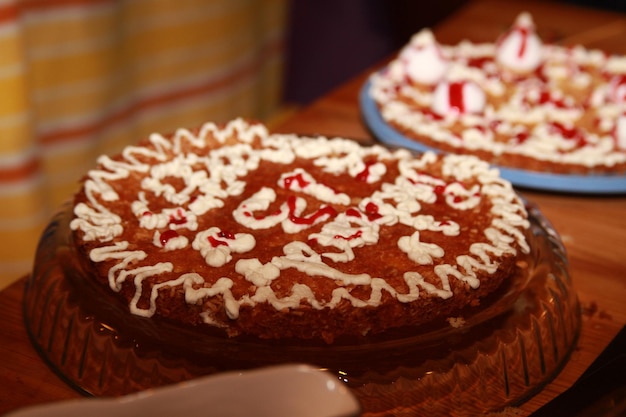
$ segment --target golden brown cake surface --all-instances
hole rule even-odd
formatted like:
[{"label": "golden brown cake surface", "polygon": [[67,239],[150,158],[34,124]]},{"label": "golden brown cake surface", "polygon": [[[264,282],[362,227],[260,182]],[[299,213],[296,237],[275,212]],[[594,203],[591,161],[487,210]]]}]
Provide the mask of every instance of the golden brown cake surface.
[{"label": "golden brown cake surface", "polygon": [[492,43],[476,43],[466,40],[456,45],[440,45],[428,28],[417,33],[385,70],[372,76],[369,94],[377,105],[384,121],[408,138],[442,151],[474,155],[496,165],[534,171],[567,174],[623,174],[626,170],[626,57],[577,46],[564,46],[546,43],[537,35],[531,16],[522,12],[509,31]]},{"label": "golden brown cake surface", "polygon": [[229,336],[246,335],[268,339],[317,339],[331,343],[342,336],[378,334],[394,328],[419,325],[446,318],[457,324],[462,313],[499,289],[524,268],[519,259],[529,250],[525,235],[529,223],[524,205],[509,184],[483,161],[471,156],[424,154],[415,155],[403,150],[392,151],[379,146],[366,147],[347,139],[270,134],[264,126],[237,119],[223,126],[208,123],[193,131],[181,129],[169,138],[156,134],[116,156],[99,158],[98,167],[88,173],[76,198],[71,226],[75,241],[93,266],[95,280],[115,294],[131,314],[207,329],[222,329]]}]

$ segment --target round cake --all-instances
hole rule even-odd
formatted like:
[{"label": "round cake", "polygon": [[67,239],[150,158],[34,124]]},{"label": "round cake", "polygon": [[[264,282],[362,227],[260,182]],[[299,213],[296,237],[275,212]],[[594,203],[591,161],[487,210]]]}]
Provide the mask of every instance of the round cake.
[{"label": "round cake", "polygon": [[418,154],[376,146],[363,146],[348,139],[272,134],[263,125],[238,119],[224,125],[208,123],[195,130],[182,129],[167,137],[156,134],[112,157],[101,156],[97,167],[88,173],[75,197],[71,224],[73,239],[92,280],[117,299],[128,313],[233,338],[247,336],[261,339],[314,340],[329,344],[348,338],[380,334],[393,329],[424,325],[441,319],[453,326],[462,325],[464,313],[480,307],[481,301],[512,285],[512,277],[524,275],[528,222],[526,208],[509,183],[485,162],[471,156]]},{"label": "round cake", "polygon": [[438,44],[432,32],[426,28],[416,34],[384,70],[372,75],[369,94],[376,104],[384,121],[409,139],[438,150],[460,154],[472,154],[493,164],[526,170],[564,174],[623,174],[626,170],[626,57],[577,46],[570,47],[544,43],[537,34],[530,13],[521,13],[510,30],[492,43],[476,43],[466,40],[452,46]]}]

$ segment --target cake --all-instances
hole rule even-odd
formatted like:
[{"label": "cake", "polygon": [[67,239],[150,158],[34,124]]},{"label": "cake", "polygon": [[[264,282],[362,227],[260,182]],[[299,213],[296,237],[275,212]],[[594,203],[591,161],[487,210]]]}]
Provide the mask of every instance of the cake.
[{"label": "cake", "polygon": [[369,95],[377,107],[384,122],[405,137],[429,148],[459,154],[471,154],[498,166],[547,173],[591,175],[620,174],[626,173],[626,57],[579,46],[563,46],[545,42],[538,36],[531,14],[520,13],[509,31],[490,43],[475,43],[467,39],[455,45],[440,45],[429,28],[417,32],[387,67],[371,76]]},{"label": "cake", "polygon": [[580,326],[580,308],[570,280],[565,250],[557,234],[533,204],[520,198],[496,169],[475,156],[422,152],[363,145],[353,140],[271,133],[261,124],[239,119],[223,124],[210,123],[166,135],[154,134],[112,156],[102,156],[82,180],[74,199],[64,204],[43,232],[24,291],[24,324],[34,347],[49,366],[71,386],[87,395],[114,397],[190,380],[206,375],[302,362],[331,372],[357,396],[365,416],[430,414],[455,416],[482,415],[518,404],[531,396],[558,373],[574,349]]},{"label": "cake", "polygon": [[461,327],[465,316],[512,285],[525,272],[529,223],[524,203],[497,170],[475,156],[392,150],[378,145],[368,146],[346,139],[271,133],[261,124],[240,119],[224,124],[207,123],[195,129],[180,129],[169,135],[153,134],[113,156],[100,156],[96,167],[85,175],[72,204],[71,241],[86,271],[85,279],[111,297],[124,314],[236,339],[311,341],[329,345],[344,340],[383,334],[394,329],[417,328],[440,320]]}]

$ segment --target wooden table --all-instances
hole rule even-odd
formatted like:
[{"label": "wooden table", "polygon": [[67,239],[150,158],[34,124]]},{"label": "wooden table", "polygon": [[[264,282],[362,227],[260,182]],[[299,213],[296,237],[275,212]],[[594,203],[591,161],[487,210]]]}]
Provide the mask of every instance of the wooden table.
[{"label": "wooden table", "polygon": [[[626,322],[626,196],[601,196],[558,194],[520,189],[521,194],[536,204],[561,236],[569,255],[571,274],[583,308],[583,324],[578,347],[561,373],[543,390],[520,407],[523,413],[530,413],[570,386],[593,361]],[[475,0],[435,28],[436,38],[443,43],[455,43],[464,38],[480,41],[491,41],[510,26],[518,13],[525,10],[531,12],[543,39],[566,44],[577,43],[615,53],[626,54],[626,16],[546,2],[523,1]],[[0,292],[0,414],[26,405],[79,397],[78,393],[72,390],[47,367],[31,346],[22,321],[21,303],[24,281],[20,280]],[[354,138],[365,143],[372,142],[372,137],[362,122],[358,105],[358,93],[371,68],[275,127],[276,131],[308,134],[313,133]]]}]

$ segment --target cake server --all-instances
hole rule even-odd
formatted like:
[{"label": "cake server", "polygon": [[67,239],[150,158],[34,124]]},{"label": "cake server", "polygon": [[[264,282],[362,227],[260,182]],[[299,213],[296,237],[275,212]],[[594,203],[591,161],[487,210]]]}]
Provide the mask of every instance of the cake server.
[{"label": "cake server", "polygon": [[287,416],[312,417],[357,417],[362,409],[358,401],[344,384],[330,373],[304,364],[289,364],[241,372],[230,372],[203,377],[169,386],[147,390],[117,398],[86,398],[28,407],[7,414],[3,417],[73,417],[77,416],[104,417],[135,417],[139,415],[149,415],[153,417],[183,416],[188,417],[216,417],[247,416],[264,417]]}]

